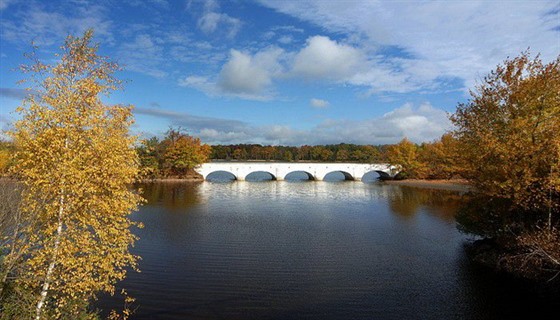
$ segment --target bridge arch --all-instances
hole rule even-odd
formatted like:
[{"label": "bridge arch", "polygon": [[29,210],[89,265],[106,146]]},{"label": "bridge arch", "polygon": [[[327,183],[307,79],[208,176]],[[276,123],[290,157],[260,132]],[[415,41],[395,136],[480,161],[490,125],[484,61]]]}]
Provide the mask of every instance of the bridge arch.
[{"label": "bridge arch", "polygon": [[388,173],[384,171],[379,170],[375,170],[376,173],[379,174],[381,180],[390,180],[394,177],[392,176]]},{"label": "bridge arch", "polygon": [[204,176],[203,175],[204,180],[212,181],[216,181],[220,182],[225,181],[234,181],[239,179],[236,175],[229,171],[223,170],[217,170],[215,171],[209,172],[209,173]]},{"label": "bridge arch", "polygon": [[352,181],[357,179],[348,172],[341,170],[334,170],[328,172],[323,176],[323,180],[325,180],[326,177],[330,175],[339,173],[343,175],[345,181]]},{"label": "bridge arch", "polygon": [[[277,179],[275,175],[270,172],[262,170],[257,170],[259,171],[253,171],[247,174],[244,178],[245,181],[265,181],[269,180],[276,181]],[[270,176],[271,179],[259,179],[259,175],[266,175]]]},{"label": "bridge arch", "polygon": [[361,175],[361,180],[365,182],[372,182],[381,179],[381,174],[375,170],[371,170],[364,172],[362,176]]},{"label": "bridge arch", "polygon": [[289,172],[284,176],[284,180],[304,180],[302,179],[290,179],[289,176],[291,175],[292,177],[299,174],[300,175],[307,176],[307,180],[313,181],[317,179],[310,173],[304,170],[296,170]]}]

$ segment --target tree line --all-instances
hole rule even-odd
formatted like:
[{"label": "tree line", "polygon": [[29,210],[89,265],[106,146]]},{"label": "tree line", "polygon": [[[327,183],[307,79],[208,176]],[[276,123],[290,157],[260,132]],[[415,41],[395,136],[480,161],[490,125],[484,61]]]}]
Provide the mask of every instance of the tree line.
[{"label": "tree line", "polygon": [[342,143],[334,145],[318,145],[312,146],[306,145],[298,147],[294,146],[277,146],[254,144],[216,145],[212,146],[211,158],[214,160],[240,160],[238,161],[251,160],[282,161],[290,162],[295,161],[337,162],[347,162],[370,163],[378,162],[383,160],[382,153],[385,146],[363,145],[348,144]]}]

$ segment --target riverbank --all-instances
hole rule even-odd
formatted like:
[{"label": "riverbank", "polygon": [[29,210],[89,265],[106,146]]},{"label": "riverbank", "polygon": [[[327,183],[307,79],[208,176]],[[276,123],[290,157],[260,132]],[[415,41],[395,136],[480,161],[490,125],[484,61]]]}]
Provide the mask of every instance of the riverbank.
[{"label": "riverbank", "polygon": [[[507,275],[514,278],[522,280],[529,284],[560,294],[560,272],[558,264],[555,258],[555,252],[546,252],[549,251],[554,251],[554,245],[549,243],[533,243],[531,247],[514,240],[502,241],[491,238],[483,238],[465,244],[465,250],[470,260],[495,272]],[[558,239],[558,235],[554,235],[554,239]],[[538,238],[544,238],[541,234]]]},{"label": "riverbank", "polygon": [[469,184],[467,180],[460,179],[446,180],[434,180],[412,179],[408,179],[404,180],[387,180],[383,182],[387,184],[407,186],[420,188],[424,188],[444,190],[457,191],[466,192],[472,190],[472,188]]}]

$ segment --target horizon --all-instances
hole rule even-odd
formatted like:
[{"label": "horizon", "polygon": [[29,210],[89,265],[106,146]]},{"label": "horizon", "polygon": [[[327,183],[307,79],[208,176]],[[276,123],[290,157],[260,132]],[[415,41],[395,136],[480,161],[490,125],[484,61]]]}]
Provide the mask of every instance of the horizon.
[{"label": "horizon", "polygon": [[462,1],[447,3],[437,1],[415,2],[351,1],[175,1],[171,0],[129,1],[34,1],[0,0],[0,126],[4,131],[18,118],[13,112],[26,92],[15,84],[23,75],[11,70],[26,62],[23,53],[31,51],[32,40],[39,46],[39,57],[50,63],[67,34],[81,36],[86,29],[93,27],[101,53],[125,68],[116,77],[128,81],[124,89],[102,100],[111,104],[133,104],[136,122],[131,131],[145,138],[153,136],[161,137],[170,126],[183,127],[192,135],[211,145],[259,144],[265,146],[337,145],[341,143],[376,146],[396,143],[406,137],[416,143],[431,142],[453,129],[447,115],[454,112],[457,105],[468,101],[468,90],[507,58],[516,56],[529,48],[533,56],[539,54],[545,63],[555,59],[560,51],[560,5],[558,1]]}]

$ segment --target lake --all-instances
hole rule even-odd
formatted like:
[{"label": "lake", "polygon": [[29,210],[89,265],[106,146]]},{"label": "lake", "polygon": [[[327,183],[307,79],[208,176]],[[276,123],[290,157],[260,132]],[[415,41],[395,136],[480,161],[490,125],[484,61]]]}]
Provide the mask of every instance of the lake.
[{"label": "lake", "polygon": [[[423,189],[372,182],[348,181],[255,181],[248,182],[157,183],[141,185],[147,202],[132,218],[145,224],[145,228],[134,231],[140,238],[132,252],[143,257],[139,265],[141,273],[131,272],[122,284],[136,300],[134,319],[503,319],[525,315],[544,320],[547,311],[558,312],[559,298],[545,295],[521,283],[471,264],[465,256],[463,245],[470,237],[457,231],[454,216],[462,200],[459,192]],[[97,306],[105,310],[122,307],[122,303],[116,298],[103,297]]]}]

